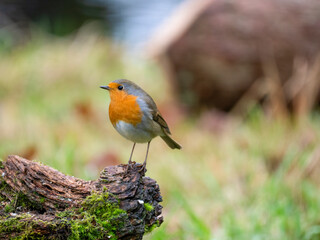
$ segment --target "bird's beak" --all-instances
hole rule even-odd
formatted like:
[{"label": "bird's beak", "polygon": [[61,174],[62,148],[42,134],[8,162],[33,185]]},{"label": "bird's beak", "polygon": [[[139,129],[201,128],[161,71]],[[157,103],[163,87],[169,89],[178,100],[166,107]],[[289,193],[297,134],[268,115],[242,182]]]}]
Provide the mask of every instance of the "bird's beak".
[{"label": "bird's beak", "polygon": [[110,87],[108,86],[100,86],[100,88],[108,90],[110,90]]}]

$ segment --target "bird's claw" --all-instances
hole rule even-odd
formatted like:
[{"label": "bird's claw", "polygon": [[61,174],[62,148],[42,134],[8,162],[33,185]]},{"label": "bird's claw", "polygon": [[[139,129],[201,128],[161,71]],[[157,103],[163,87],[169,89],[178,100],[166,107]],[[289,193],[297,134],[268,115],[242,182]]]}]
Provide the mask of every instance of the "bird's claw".
[{"label": "bird's claw", "polygon": [[126,171],[126,175],[131,167],[132,169],[132,165],[133,163],[130,159],[127,165]]},{"label": "bird's claw", "polygon": [[145,173],[147,171],[145,162],[140,169],[139,168],[138,172],[144,172]]}]

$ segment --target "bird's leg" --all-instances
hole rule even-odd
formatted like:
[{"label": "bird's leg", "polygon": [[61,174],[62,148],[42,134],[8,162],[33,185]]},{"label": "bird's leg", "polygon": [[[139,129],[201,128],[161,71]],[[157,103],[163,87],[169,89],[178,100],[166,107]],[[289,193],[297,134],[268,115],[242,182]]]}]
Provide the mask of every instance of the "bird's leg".
[{"label": "bird's leg", "polygon": [[134,143],[132,149],[128,163],[128,164],[132,164],[132,160],[131,162],[132,157],[135,147],[136,143]]},{"label": "bird's leg", "polygon": [[149,141],[147,146],[147,150],[145,160],[144,161],[142,170],[145,170],[146,168],[147,159],[149,150],[150,142],[152,141]]}]

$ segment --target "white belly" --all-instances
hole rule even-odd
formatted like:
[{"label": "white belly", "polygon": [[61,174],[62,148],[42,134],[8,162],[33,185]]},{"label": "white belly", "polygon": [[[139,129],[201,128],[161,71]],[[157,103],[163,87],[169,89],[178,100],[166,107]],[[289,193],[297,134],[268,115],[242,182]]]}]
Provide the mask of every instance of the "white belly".
[{"label": "white belly", "polygon": [[136,126],[134,126],[130,124],[123,121],[118,121],[115,127],[116,129],[121,135],[129,140],[130,140],[137,143],[145,143],[150,141],[155,137],[159,134],[157,134],[153,133],[152,131],[148,131],[143,125],[139,124]]}]

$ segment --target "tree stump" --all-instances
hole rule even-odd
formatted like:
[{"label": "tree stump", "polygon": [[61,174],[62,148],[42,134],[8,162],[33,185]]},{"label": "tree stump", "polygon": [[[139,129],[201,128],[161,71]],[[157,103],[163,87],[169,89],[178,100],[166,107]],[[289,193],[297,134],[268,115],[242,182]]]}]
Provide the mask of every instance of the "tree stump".
[{"label": "tree stump", "polygon": [[[307,112],[320,101],[319,81],[320,27],[320,1],[316,0],[295,1],[289,0],[268,0],[264,1],[248,0],[202,0],[194,1],[190,0],[184,2],[181,6],[155,34],[148,44],[148,54],[157,60],[169,80],[182,105],[191,111],[198,113],[200,109],[219,109],[225,111],[237,109],[246,111],[247,106],[254,102],[265,101],[267,97],[284,103],[295,112]],[[277,108],[271,101],[270,107]],[[279,91],[283,95],[279,97]]]},{"label": "tree stump", "polygon": [[159,187],[155,180],[146,176],[141,164],[121,165],[107,167],[102,171],[98,180],[86,181],[71,176],[67,176],[53,168],[16,156],[9,156],[6,161],[0,162],[0,239],[11,239],[17,237],[25,239],[141,239],[145,233],[160,225],[163,221],[161,214],[162,205],[158,205],[162,200]]}]

